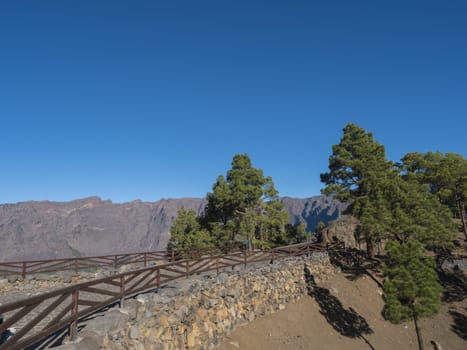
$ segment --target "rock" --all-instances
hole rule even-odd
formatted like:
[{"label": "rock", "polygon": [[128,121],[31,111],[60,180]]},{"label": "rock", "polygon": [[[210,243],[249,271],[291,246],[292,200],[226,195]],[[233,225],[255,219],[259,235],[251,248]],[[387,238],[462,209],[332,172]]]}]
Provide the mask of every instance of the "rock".
[{"label": "rock", "polygon": [[233,298],[237,297],[240,293],[240,291],[238,287],[232,287],[227,290],[227,294],[228,296]]},{"label": "rock", "polygon": [[[273,268],[260,263],[255,268],[243,269],[234,273],[222,273],[214,278],[204,278],[194,281],[190,278],[176,281],[169,287],[159,289],[158,293],[142,294],[132,301],[136,306],[137,312],[128,312],[125,318],[112,320],[118,310],[107,312],[105,317],[94,319],[79,335],[93,338],[105,350],[144,349],[177,349],[204,350],[215,347],[238,325],[253,321],[260,316],[269,314],[285,308],[287,303],[294,301],[307,294],[307,288],[303,269],[305,263],[316,279],[332,272],[327,255],[321,255],[318,259],[313,256],[309,259],[293,258],[278,262]],[[118,329],[113,328],[114,323],[118,324]],[[110,314],[110,320],[105,320]]]},{"label": "rock", "polygon": [[324,243],[330,243],[337,240],[337,241],[344,242],[346,247],[355,248],[359,248],[359,243],[356,238],[356,232],[359,221],[353,217],[349,216],[344,216],[339,219],[333,222],[326,228],[321,232],[321,241]]},{"label": "rock", "polygon": [[135,300],[142,304],[146,304],[148,300],[148,296],[146,295],[138,294],[140,295],[137,295],[135,299],[137,299]]},{"label": "rock", "polygon": [[59,278],[57,279],[61,282],[66,283],[72,283],[73,281],[74,273],[65,273],[58,275]]},{"label": "rock", "polygon": [[19,275],[9,275],[7,278],[9,283],[14,283],[22,279],[23,278]]},{"label": "rock", "polygon": [[220,300],[218,299],[212,298],[210,299],[209,300],[209,306],[210,308],[214,308],[215,306],[219,304]]},{"label": "rock", "polygon": [[179,294],[180,292],[177,288],[171,287],[165,287],[167,288],[163,288],[159,289],[158,293],[162,296],[166,297],[171,298]]},{"label": "rock", "polygon": [[189,311],[188,306],[184,305],[182,305],[175,313],[180,320],[183,320],[188,314]]},{"label": "rock", "polygon": [[138,339],[140,337],[140,333],[138,328],[135,326],[134,326],[130,328],[130,338],[133,339]]},{"label": "rock", "polygon": [[92,338],[85,337],[78,340],[78,342],[59,346],[58,347],[54,347],[54,349],[61,350],[99,350],[100,348],[99,344]]},{"label": "rock", "polygon": [[223,284],[224,284],[228,281],[229,277],[229,275],[227,273],[223,272],[224,273],[220,273],[217,277],[218,283]]},{"label": "rock", "polygon": [[120,329],[124,329],[129,316],[117,309],[113,309],[107,312],[106,312],[105,316],[97,317],[88,321],[86,327],[78,334],[82,337],[87,337],[93,339],[99,346],[103,343],[103,338],[108,334],[112,332]]}]

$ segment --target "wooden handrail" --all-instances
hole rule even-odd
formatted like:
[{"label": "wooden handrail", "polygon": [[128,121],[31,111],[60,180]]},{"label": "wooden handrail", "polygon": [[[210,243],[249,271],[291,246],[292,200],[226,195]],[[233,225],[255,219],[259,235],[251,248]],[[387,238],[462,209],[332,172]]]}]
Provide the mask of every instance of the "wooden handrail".
[{"label": "wooden handrail", "polygon": [[[13,350],[25,348],[65,327],[69,327],[69,337],[74,338],[80,320],[98,310],[118,302],[122,307],[124,299],[140,293],[158,289],[174,279],[184,278],[207,271],[215,271],[219,274],[220,268],[231,267],[242,264],[246,264],[298,255],[305,255],[310,252],[325,251],[325,247],[319,244],[311,243],[306,243],[280,247],[268,251],[234,252],[221,255],[176,261],[160,265],[155,265],[90,281],[80,283],[0,306],[0,315],[4,315],[4,322],[0,324],[0,335],[10,327],[22,325],[17,333],[0,346],[0,350]],[[57,315],[50,321],[51,314]],[[36,315],[32,312],[37,309]]]},{"label": "wooden handrail", "polygon": [[131,253],[123,253],[108,255],[68,258],[47,259],[37,260],[15,261],[0,262],[0,277],[5,277],[13,275],[17,275],[23,278],[27,275],[45,273],[68,271],[72,271],[76,273],[80,270],[84,270],[92,268],[106,267],[110,266],[116,268],[124,265],[140,263],[145,267],[152,262],[161,261],[174,260],[178,257],[188,256],[218,255],[219,250],[224,250],[228,252],[239,251],[238,246],[228,246],[216,249],[212,248],[190,249],[166,250]]}]

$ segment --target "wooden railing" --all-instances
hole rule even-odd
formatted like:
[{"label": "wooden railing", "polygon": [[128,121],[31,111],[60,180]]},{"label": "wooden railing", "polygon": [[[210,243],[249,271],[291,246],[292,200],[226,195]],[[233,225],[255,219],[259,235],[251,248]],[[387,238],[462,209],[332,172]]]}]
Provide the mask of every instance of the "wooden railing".
[{"label": "wooden railing", "polygon": [[208,271],[214,271],[218,273],[221,269],[238,265],[245,265],[266,260],[270,261],[286,257],[303,255],[323,251],[327,249],[341,249],[341,245],[337,244],[327,247],[319,244],[305,243],[271,249],[267,251],[241,252],[231,252],[227,254],[175,261],[167,264],[151,266],[103,278],[77,284],[19,301],[0,306],[0,315],[3,315],[3,321],[0,325],[0,335],[11,327],[15,327],[18,331],[0,346],[0,350],[10,350],[23,349],[62,329],[69,328],[69,338],[74,339],[76,335],[78,323],[82,318],[100,309],[118,302],[122,306],[125,298],[133,296],[139,293],[155,290],[173,280]]},{"label": "wooden railing", "polygon": [[14,275],[25,277],[32,274],[71,271],[76,272],[95,268],[110,267],[117,268],[124,265],[133,264],[139,264],[142,266],[146,266],[158,261],[172,261],[184,258],[193,258],[200,257],[204,255],[215,255],[228,252],[239,251],[239,246],[226,246],[228,247],[216,248],[191,249],[156,251],[133,253],[126,253],[110,255],[70,258],[39,260],[4,262],[0,262],[0,277],[4,277]]}]

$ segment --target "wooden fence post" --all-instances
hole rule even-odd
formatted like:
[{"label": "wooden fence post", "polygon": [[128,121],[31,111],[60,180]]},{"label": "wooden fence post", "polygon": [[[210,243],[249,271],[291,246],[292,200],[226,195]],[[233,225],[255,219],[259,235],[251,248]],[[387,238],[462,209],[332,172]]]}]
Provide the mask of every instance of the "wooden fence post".
[{"label": "wooden fence post", "polygon": [[120,308],[123,308],[124,306],[125,288],[125,278],[124,276],[120,276],[120,300],[119,305],[120,303]]},{"label": "wooden fence post", "polygon": [[22,278],[25,279],[26,275],[26,262],[23,262],[22,265]]},{"label": "wooden fence post", "polygon": [[186,277],[189,278],[190,272],[189,260],[187,260],[185,265],[186,267]]},{"label": "wooden fence post", "polygon": [[157,268],[156,273],[157,273],[156,277],[157,276],[156,282],[157,284],[157,288],[160,288],[160,268]]},{"label": "wooden fence post", "polygon": [[114,268],[117,269],[118,265],[118,257],[116,254],[114,257]]},{"label": "wooden fence post", "polygon": [[217,256],[216,259],[216,271],[218,275],[219,273],[219,256]]},{"label": "wooden fence post", "polygon": [[147,254],[145,251],[144,256],[144,267],[148,266],[147,265]]},{"label": "wooden fence post", "polygon": [[69,331],[69,337],[71,341],[72,341],[76,340],[77,332],[77,326],[78,310],[79,290],[77,289],[72,292],[72,302],[71,317],[71,321]]}]

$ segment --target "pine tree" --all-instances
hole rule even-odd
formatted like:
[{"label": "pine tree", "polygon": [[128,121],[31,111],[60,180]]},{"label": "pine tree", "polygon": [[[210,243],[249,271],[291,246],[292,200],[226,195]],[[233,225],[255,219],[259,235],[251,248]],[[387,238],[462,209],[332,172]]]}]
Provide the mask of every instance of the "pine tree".
[{"label": "pine tree", "polygon": [[330,195],[349,204],[347,211],[360,220],[360,232],[366,240],[368,256],[373,256],[375,243],[386,233],[388,215],[384,195],[386,186],[391,183],[391,179],[395,176],[392,170],[392,163],[387,161],[384,146],[373,139],[372,133],[368,133],[363,129],[354,124],[350,123],[343,130],[343,136],[338,144],[332,146],[333,153],[329,158],[329,172],[321,174],[321,180],[327,186],[322,190],[323,194]]},{"label": "pine tree", "polygon": [[439,310],[441,301],[440,296],[442,288],[437,279],[437,275],[435,271],[435,264],[433,259],[425,255],[425,250],[422,243],[414,241],[403,243],[392,241],[387,244],[386,248],[388,252],[387,258],[383,270],[385,275],[384,288],[384,304],[383,314],[386,319],[394,323],[399,323],[403,321],[410,320],[414,321],[420,350],[423,350],[423,342],[420,329],[418,325],[418,320],[423,317],[429,317],[435,315]]},{"label": "pine tree", "polygon": [[213,191],[207,194],[207,205],[203,216],[198,218],[194,211],[181,210],[171,229],[171,238],[168,248],[179,248],[215,246],[223,246],[238,242],[248,242],[249,249],[256,247],[266,248],[287,243],[287,237],[285,226],[288,221],[288,214],[284,209],[284,205],[279,200],[278,192],[275,188],[271,177],[265,177],[262,170],[252,166],[250,158],[245,154],[233,156],[232,167],[227,173],[227,177],[219,176],[213,186]]},{"label": "pine tree", "polygon": [[220,175],[213,187],[213,192],[206,194],[208,202],[202,222],[209,229],[217,244],[224,244],[235,241],[247,241],[251,250],[255,246],[266,248],[275,245],[286,243],[285,225],[288,221],[288,215],[279,199],[278,192],[275,188],[271,177],[265,177],[262,170],[253,167],[249,156],[245,154],[234,155],[232,162],[232,167],[227,173],[226,177]]},{"label": "pine tree", "polygon": [[[330,157],[329,164],[330,171],[321,175],[321,179],[327,186],[321,191],[325,194],[333,195],[338,199],[349,202],[348,212],[360,220],[357,233],[366,239],[368,256],[372,256],[374,243],[384,240],[392,239],[403,243],[413,240],[423,243],[425,247],[434,250],[441,247],[445,248],[451,246],[455,228],[452,223],[448,209],[438,201],[435,196],[422,178],[421,171],[414,171],[415,167],[427,167],[426,163],[415,165],[415,161],[410,162],[412,169],[403,171],[401,177],[401,168],[386,160],[384,147],[374,140],[372,134],[353,124],[349,124],[344,129],[344,134],[339,144],[333,146],[333,153]],[[434,170],[425,170],[423,176],[434,175]],[[425,159],[421,156],[411,156],[418,161]]]},{"label": "pine tree", "polygon": [[290,244],[300,243],[311,238],[311,234],[306,231],[306,224],[302,222],[293,225],[291,224],[287,224],[285,228],[287,239]]},{"label": "pine tree", "polygon": [[325,227],[326,229],[326,225],[323,221],[319,221],[316,225],[315,229],[315,233],[318,235]]},{"label": "pine tree", "polygon": [[413,240],[423,243],[425,247],[430,250],[436,250],[439,248],[448,248],[452,247],[452,241],[455,235],[455,226],[451,219],[451,215],[448,207],[442,204],[437,200],[436,196],[431,193],[426,185],[421,185],[417,182],[397,177],[389,188],[385,195],[389,212],[391,216],[388,228],[388,238],[404,243]]},{"label": "pine tree", "polygon": [[467,240],[467,224],[465,216],[465,208],[467,201],[467,160],[461,155],[453,153],[448,153],[444,154],[437,152],[428,152],[424,154],[416,152],[406,154],[403,158],[400,166],[403,172],[404,177],[409,180],[414,180],[421,184],[427,184],[431,192],[437,196],[440,202],[447,205],[451,209],[452,213],[460,218],[462,225],[465,239]]},{"label": "pine tree", "polygon": [[171,237],[169,241],[167,249],[169,250],[176,249],[201,248],[212,247],[214,243],[210,233],[200,225],[196,212],[193,210],[186,210],[183,208],[178,211],[177,217],[170,230]]}]

